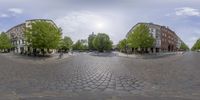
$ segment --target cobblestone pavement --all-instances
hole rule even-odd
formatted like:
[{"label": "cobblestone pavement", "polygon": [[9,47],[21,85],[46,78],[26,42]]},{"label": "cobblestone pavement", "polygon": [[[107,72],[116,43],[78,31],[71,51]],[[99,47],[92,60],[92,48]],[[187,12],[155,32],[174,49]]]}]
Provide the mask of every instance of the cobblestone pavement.
[{"label": "cobblestone pavement", "polygon": [[138,59],[105,55],[104,56],[96,55],[82,54],[64,59],[59,61],[42,61],[42,63],[35,63],[35,61],[29,62],[31,61],[26,62],[26,59],[21,60],[17,59],[15,60],[12,58],[0,55],[0,99],[5,100],[66,100],[66,98],[72,100],[199,100],[200,96],[200,77],[199,79],[200,71],[199,63],[200,53],[187,53],[183,55],[175,55],[161,58],[153,59]]}]

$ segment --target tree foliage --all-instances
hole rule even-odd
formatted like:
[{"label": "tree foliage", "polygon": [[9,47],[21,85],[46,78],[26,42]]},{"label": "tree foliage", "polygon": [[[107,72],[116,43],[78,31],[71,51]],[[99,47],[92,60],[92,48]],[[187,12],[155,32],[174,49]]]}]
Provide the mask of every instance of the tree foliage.
[{"label": "tree foliage", "polygon": [[193,51],[198,50],[200,50],[200,40],[199,38],[193,46],[192,49]]},{"label": "tree foliage", "polygon": [[128,44],[127,39],[124,39],[120,41],[119,42],[117,46],[120,51],[125,52],[126,52],[126,51]]},{"label": "tree foliage", "polygon": [[81,39],[82,40],[78,40],[73,46],[73,50],[75,50],[84,51],[88,49],[87,44],[87,40]]},{"label": "tree foliage", "polygon": [[11,40],[10,39],[6,33],[2,32],[0,35],[0,49],[3,50],[4,50],[12,48]]},{"label": "tree foliage", "polygon": [[33,47],[31,48],[46,49],[54,49],[58,48],[59,42],[60,44],[61,36],[61,30],[51,23],[44,21],[36,21],[32,23],[31,22],[31,26],[30,28],[26,28],[25,33],[26,40],[29,46]]},{"label": "tree foliage", "polygon": [[91,50],[95,50],[95,46],[93,44],[93,40],[95,39],[96,35],[93,33],[89,35],[88,40],[88,49]]},{"label": "tree foliage", "polygon": [[93,44],[96,49],[100,52],[102,52],[106,50],[111,50],[112,48],[112,42],[107,34],[103,33],[98,33],[94,40],[93,39]]},{"label": "tree foliage", "polygon": [[65,36],[61,41],[60,45],[60,49],[64,50],[66,52],[72,48],[73,42],[71,38],[67,36]]},{"label": "tree foliage", "polygon": [[149,29],[146,25],[142,24],[138,26],[130,33],[129,33],[128,37],[128,41],[130,45],[130,47],[135,48],[149,48],[153,47],[155,39],[153,37],[151,33],[150,35]]},{"label": "tree foliage", "polygon": [[185,43],[181,43],[180,50],[186,51],[190,49],[189,48]]}]

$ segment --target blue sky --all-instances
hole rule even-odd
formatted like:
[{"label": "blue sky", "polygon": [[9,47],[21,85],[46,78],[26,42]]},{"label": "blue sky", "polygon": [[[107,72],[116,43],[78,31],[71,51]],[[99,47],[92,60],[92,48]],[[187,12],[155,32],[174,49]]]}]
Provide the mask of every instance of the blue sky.
[{"label": "blue sky", "polygon": [[169,27],[176,32],[179,37],[187,44],[191,47],[198,38],[200,38],[200,0],[138,0],[0,0],[0,31],[6,31],[10,28],[25,21],[25,20],[30,19],[39,18],[52,19],[57,25],[63,29],[64,35],[69,36],[75,41],[79,39],[85,39],[93,32],[97,33],[100,32],[108,33],[115,44],[120,40],[124,38],[126,34],[136,23],[141,22],[151,22]]}]

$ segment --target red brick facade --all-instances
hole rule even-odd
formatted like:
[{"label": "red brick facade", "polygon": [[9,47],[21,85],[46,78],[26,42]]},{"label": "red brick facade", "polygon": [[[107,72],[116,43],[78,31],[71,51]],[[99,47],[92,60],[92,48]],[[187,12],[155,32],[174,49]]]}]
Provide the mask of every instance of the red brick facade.
[{"label": "red brick facade", "polygon": [[128,37],[129,33],[130,35],[136,27],[141,24],[144,24],[149,27],[150,34],[152,34],[156,41],[155,42],[154,46],[152,48],[148,48],[150,49],[149,52],[169,52],[178,51],[182,42],[180,38],[176,35],[176,33],[167,27],[165,26],[155,24],[151,23],[138,23],[127,33],[126,37]]},{"label": "red brick facade", "polygon": [[164,26],[162,26],[161,29],[161,50],[164,51],[177,51],[178,47],[177,49],[178,37],[175,32],[174,32],[168,28]]}]

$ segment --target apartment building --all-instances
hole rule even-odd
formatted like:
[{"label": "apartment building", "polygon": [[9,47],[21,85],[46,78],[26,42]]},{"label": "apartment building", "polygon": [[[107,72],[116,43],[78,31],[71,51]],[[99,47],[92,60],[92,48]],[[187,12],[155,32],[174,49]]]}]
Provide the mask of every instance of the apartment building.
[{"label": "apartment building", "polygon": [[171,52],[179,50],[180,46],[181,46],[182,40],[178,37],[176,33],[169,28],[165,26],[158,25],[153,23],[138,23],[127,33],[126,37],[133,32],[135,28],[142,24],[146,25],[149,29],[150,34],[152,34],[152,35],[155,39],[154,45],[153,48],[149,48],[149,52]]},{"label": "apartment building", "polygon": [[10,38],[13,45],[14,47],[10,50],[13,51],[15,53],[23,53],[28,50],[28,47],[26,46],[27,44],[24,37],[24,33],[26,28],[30,28],[31,27],[31,23],[34,23],[36,21],[45,21],[50,23],[56,26],[57,27],[55,23],[51,20],[47,19],[33,19],[29,20],[26,20],[25,22],[15,26],[11,28],[6,32]]}]

